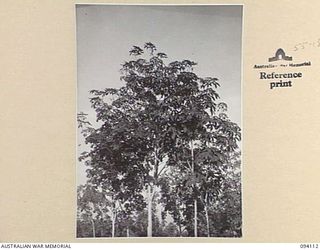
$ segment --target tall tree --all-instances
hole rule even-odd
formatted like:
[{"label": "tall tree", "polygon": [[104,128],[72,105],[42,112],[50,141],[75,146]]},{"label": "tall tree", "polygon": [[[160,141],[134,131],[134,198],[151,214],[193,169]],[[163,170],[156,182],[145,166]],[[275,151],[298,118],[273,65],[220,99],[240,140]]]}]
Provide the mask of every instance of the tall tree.
[{"label": "tall tree", "polygon": [[[148,217],[147,235],[152,237],[152,213],[157,190],[176,172],[181,172],[183,177],[176,185],[177,189],[186,184],[186,190],[181,193],[180,207],[193,204],[193,220],[194,236],[197,237],[198,207],[204,190],[209,186],[215,183],[218,170],[226,159],[228,154],[236,149],[237,145],[236,141],[240,139],[240,128],[235,124],[215,114],[218,105],[217,101],[219,97],[216,90],[219,86],[216,78],[208,77],[204,78],[200,77],[193,72],[196,63],[189,60],[175,61],[170,63],[166,63],[167,54],[158,51],[152,43],[146,43],[143,48],[135,46],[129,51],[133,59],[124,63],[121,70],[121,80],[126,84],[119,89],[109,88],[102,90],[92,90],[93,97],[91,99],[92,106],[96,111],[99,128],[83,129],[86,142],[92,147],[88,152],[84,152],[80,158],[85,161],[89,168],[88,176],[95,185],[103,185],[113,192],[117,200],[123,202],[131,200],[138,195],[145,193]],[[184,216],[188,219],[189,214],[176,213],[171,209],[180,219]],[[210,194],[204,195],[207,202]]]},{"label": "tall tree", "polygon": [[[142,201],[141,191],[143,187],[139,184],[146,177],[142,167],[141,156],[146,148],[137,137],[133,138],[130,136],[135,129],[136,123],[134,123],[134,114],[125,115],[123,111],[103,102],[102,98],[92,98],[93,107],[97,109],[98,121],[105,121],[102,126],[96,129],[86,122],[84,118],[79,119],[81,122],[82,131],[85,136],[86,141],[91,147],[89,152],[83,152],[80,157],[80,160],[85,162],[88,167],[87,172],[88,182],[92,185],[103,190],[105,197],[109,202],[109,212],[112,223],[112,237],[115,237],[116,220],[120,211],[124,212],[128,214],[132,213],[132,207],[142,210],[145,205]],[[134,146],[138,149],[133,151]]]}]

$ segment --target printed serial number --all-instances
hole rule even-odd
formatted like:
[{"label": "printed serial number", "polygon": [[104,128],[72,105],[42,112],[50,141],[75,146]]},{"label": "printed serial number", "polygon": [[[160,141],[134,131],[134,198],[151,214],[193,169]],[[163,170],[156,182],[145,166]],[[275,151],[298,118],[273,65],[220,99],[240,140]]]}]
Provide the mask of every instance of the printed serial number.
[{"label": "printed serial number", "polygon": [[306,249],[307,248],[311,248],[315,249],[319,248],[319,246],[316,242],[316,244],[300,244],[300,248]]}]

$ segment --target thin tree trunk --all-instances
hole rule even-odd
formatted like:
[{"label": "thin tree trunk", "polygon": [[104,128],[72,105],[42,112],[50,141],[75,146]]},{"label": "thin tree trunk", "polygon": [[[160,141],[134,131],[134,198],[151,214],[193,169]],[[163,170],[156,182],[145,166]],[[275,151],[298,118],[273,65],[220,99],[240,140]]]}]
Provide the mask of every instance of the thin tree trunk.
[{"label": "thin tree trunk", "polygon": [[179,235],[179,237],[182,237],[182,233],[181,222],[181,215],[179,207],[178,209],[179,214],[178,221]]},{"label": "thin tree trunk", "polygon": [[111,237],[114,238],[115,230],[115,226],[116,222],[115,224],[115,219],[113,215],[112,217],[112,228]]},{"label": "thin tree trunk", "polygon": [[210,226],[209,222],[208,209],[206,204],[205,203],[204,210],[205,208],[205,212],[207,227],[207,237],[210,237]]},{"label": "thin tree trunk", "polygon": [[130,232],[128,226],[126,231],[127,233],[127,237],[130,237]]},{"label": "thin tree trunk", "polygon": [[147,191],[148,195],[147,200],[148,198],[148,220],[147,233],[147,237],[152,237],[152,194],[151,185],[148,185],[148,189]]},{"label": "thin tree trunk", "polygon": [[197,228],[197,199],[195,199],[194,202],[194,237],[198,237]]},{"label": "thin tree trunk", "polygon": [[[149,182],[147,189],[147,196],[148,212],[147,233],[147,237],[152,237],[152,216],[152,208],[153,190],[150,183]],[[158,177],[158,163],[157,152],[157,148],[156,146],[154,153],[154,171],[153,176],[156,181]]]},{"label": "thin tree trunk", "polygon": [[163,221],[162,218],[162,206],[158,207],[157,211],[158,210],[159,225],[162,226]]},{"label": "thin tree trunk", "polygon": [[[194,237],[197,237],[198,236],[197,229],[197,199],[195,196],[194,201]],[[194,173],[195,175],[194,162],[194,148],[193,141],[192,139],[190,143],[191,151],[191,163],[193,178],[195,178]]]},{"label": "thin tree trunk", "polygon": [[92,219],[91,218],[92,230],[94,239],[96,237],[95,228],[94,220]]},{"label": "thin tree trunk", "polygon": [[112,222],[112,237],[115,237],[115,225],[117,214],[116,208],[116,204],[114,202],[113,206],[114,206],[112,210],[112,214],[111,218]]},{"label": "thin tree trunk", "polygon": [[204,201],[204,207],[206,219],[207,229],[207,237],[210,237],[210,225],[209,221],[208,208],[208,193],[206,193]]}]

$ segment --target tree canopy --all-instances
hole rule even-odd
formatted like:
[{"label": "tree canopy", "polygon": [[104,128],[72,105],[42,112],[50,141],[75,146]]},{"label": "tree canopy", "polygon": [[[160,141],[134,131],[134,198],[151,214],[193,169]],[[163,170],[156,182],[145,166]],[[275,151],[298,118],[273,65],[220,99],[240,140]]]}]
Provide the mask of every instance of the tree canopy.
[{"label": "tree canopy", "polygon": [[[134,228],[142,228],[136,224],[136,219],[146,216],[147,226],[146,230],[147,236],[155,236],[162,233],[154,227],[166,229],[176,235],[198,236],[198,232],[207,236],[213,236],[215,225],[213,218],[222,202],[227,194],[235,195],[237,205],[236,210],[241,211],[240,191],[233,193],[227,187],[234,181],[240,182],[240,178],[226,173],[228,168],[234,174],[236,162],[241,161],[238,144],[241,139],[240,127],[229,119],[227,113],[227,104],[219,101],[218,89],[220,85],[215,77],[200,77],[193,71],[197,64],[189,60],[167,62],[168,57],[164,52],[159,52],[154,44],[148,42],[143,47],[135,46],[129,51],[132,60],[122,63],[120,80],[125,84],[119,88],[106,88],[102,90],[92,90],[90,101],[96,115],[96,121],[99,125],[94,128],[83,113],[78,114],[78,123],[86,142],[91,149],[81,154],[79,160],[84,161],[87,167],[88,185],[96,190],[100,190],[109,202],[105,205],[112,207],[110,217],[112,221],[112,236],[116,236],[115,232],[116,222],[126,221],[127,237]],[[158,207],[163,208],[161,217],[157,216]],[[162,225],[159,221],[166,221],[166,216],[168,221]],[[236,215],[241,217],[241,212]],[[239,222],[235,223],[239,228]]]}]

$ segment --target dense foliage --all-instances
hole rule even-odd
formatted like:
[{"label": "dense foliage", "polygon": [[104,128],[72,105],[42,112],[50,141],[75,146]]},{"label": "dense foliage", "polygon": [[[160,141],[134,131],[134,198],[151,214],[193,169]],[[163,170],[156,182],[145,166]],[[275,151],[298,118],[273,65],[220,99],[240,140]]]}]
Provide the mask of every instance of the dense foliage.
[{"label": "dense foliage", "polygon": [[124,86],[120,88],[107,88],[103,90],[92,90],[90,100],[97,117],[97,125],[93,126],[86,119],[86,115],[81,112],[78,116],[78,122],[86,143],[90,146],[90,150],[83,152],[79,158],[88,167],[87,171],[88,183],[78,188],[78,218],[77,229],[78,237],[164,236],[168,237],[181,236],[241,236],[240,150],[237,143],[241,140],[240,127],[227,117],[227,104],[219,101],[217,90],[219,86],[218,79],[210,77],[201,78],[194,73],[195,62],[188,60],[166,63],[167,55],[158,51],[152,43],[146,43],[143,48],[134,46],[130,53],[133,59],[122,64],[121,76]]}]

